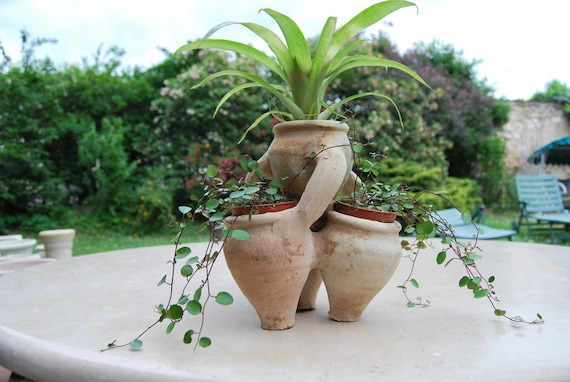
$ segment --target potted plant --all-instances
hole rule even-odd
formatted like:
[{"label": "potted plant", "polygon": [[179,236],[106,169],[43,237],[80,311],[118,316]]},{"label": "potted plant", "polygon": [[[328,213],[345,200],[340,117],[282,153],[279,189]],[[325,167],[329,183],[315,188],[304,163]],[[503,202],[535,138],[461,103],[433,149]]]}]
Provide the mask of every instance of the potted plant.
[{"label": "potted plant", "polygon": [[[272,9],[262,9],[278,26],[284,38],[280,38],[275,32],[258,24],[246,22],[227,22],[214,26],[202,39],[183,45],[176,53],[200,49],[220,49],[244,55],[256,61],[273,73],[275,81],[271,82],[258,75],[235,70],[222,70],[208,76],[194,87],[199,87],[219,77],[234,76],[244,78],[246,82],[229,90],[221,99],[215,111],[214,116],[233,95],[252,87],[261,87],[276,101],[270,100],[271,109],[261,115],[249,126],[244,135],[268,117],[274,117],[284,122],[273,127],[274,139],[267,152],[259,161],[261,170],[265,177],[276,180],[289,179],[306,167],[308,155],[322,147],[338,147],[327,154],[333,158],[328,168],[342,166],[349,170],[352,166],[352,159],[347,138],[348,127],[344,123],[329,120],[336,117],[342,119],[342,105],[362,97],[373,96],[387,98],[395,105],[393,101],[378,91],[364,91],[340,100],[329,101],[326,97],[328,86],[343,72],[360,67],[390,68],[402,71],[427,86],[424,80],[410,68],[392,60],[360,54],[358,50],[363,41],[359,36],[366,29],[398,9],[415,5],[409,1],[390,0],[373,4],[359,13],[345,24],[337,29],[337,17],[329,17],[326,22],[313,50],[297,24],[287,16]],[[247,28],[266,43],[273,56],[249,45],[240,42],[214,38],[215,32],[234,25]],[[287,188],[294,198],[299,198],[314,170],[310,168],[301,176],[297,176],[296,183]],[[328,172],[331,185],[326,187],[332,199],[345,179],[343,171]]]},{"label": "potted plant", "polygon": [[428,306],[430,302],[419,297],[413,299],[408,296],[409,286],[419,288],[419,283],[414,277],[414,265],[422,250],[439,242],[442,246],[436,257],[437,264],[446,266],[453,261],[458,261],[463,265],[465,273],[461,278],[459,286],[469,289],[475,298],[486,298],[492,307],[494,314],[515,322],[542,323],[542,316],[537,313],[537,319],[531,322],[525,320],[518,316],[509,316],[506,311],[496,307],[497,298],[493,287],[494,276],[486,278],[477,267],[476,260],[481,259],[477,235],[471,242],[456,238],[452,224],[442,217],[432,205],[422,201],[423,196],[428,194],[443,199],[446,203],[459,211],[463,222],[473,224],[478,231],[477,225],[472,221],[471,214],[460,211],[443,191],[436,192],[412,187],[401,184],[389,185],[381,182],[381,159],[387,157],[387,153],[370,153],[372,159],[359,158],[363,145],[359,143],[352,143],[355,154],[355,170],[353,174],[353,192],[347,196],[341,196],[335,201],[333,214],[338,213],[365,220],[377,222],[386,222],[379,216],[388,211],[391,215],[390,220],[396,217],[400,232],[400,244],[411,264],[411,269],[405,281],[399,286],[405,297],[409,307]]},{"label": "potted plant", "polygon": [[[236,76],[244,78],[247,82],[229,90],[219,103],[215,111],[214,116],[229,98],[236,93],[252,87],[260,87],[270,93],[281,104],[282,108],[275,107],[260,116],[246,131],[253,129],[264,119],[271,116],[286,120],[328,120],[336,115],[342,115],[342,106],[346,103],[362,97],[375,96],[390,99],[382,93],[371,91],[362,92],[334,102],[327,102],[326,93],[330,84],[342,73],[360,67],[379,67],[385,69],[391,68],[402,71],[423,84],[429,87],[417,73],[408,67],[398,62],[378,57],[358,54],[358,49],[365,40],[358,37],[369,27],[377,23],[390,14],[404,7],[415,6],[413,2],[398,0],[387,0],[372,5],[363,10],[337,30],[337,17],[328,18],[318,39],[314,51],[297,24],[287,16],[267,7],[261,10],[272,18],[277,24],[283,36],[284,40],[271,30],[258,24],[246,22],[225,22],[214,27],[201,39],[184,45],[178,49],[176,53],[200,49],[220,49],[247,56],[258,62],[275,74],[278,81],[271,83],[259,76],[241,71],[233,70],[223,70],[210,75],[194,87],[199,87],[217,78],[224,76]],[[239,25],[248,29],[262,39],[272,52],[273,56],[241,42],[211,38],[217,31],[233,25]]]},{"label": "potted plant", "polygon": [[[357,53],[362,42],[358,35],[396,10],[415,4],[404,0],[387,0],[370,5],[337,30],[335,17],[328,18],[313,51],[296,22],[271,8],[262,10],[274,20],[284,36],[284,41],[266,27],[252,23],[223,23],[211,29],[203,39],[182,46],[178,52],[202,49],[222,49],[245,55],[257,61],[276,75],[277,81],[272,83],[258,75],[234,70],[222,70],[206,77],[196,87],[220,77],[235,75],[247,81],[231,89],[222,97],[215,111],[214,116],[235,93],[254,87],[263,88],[277,102],[270,101],[271,109],[261,115],[246,129],[245,134],[267,117],[276,117],[283,121],[273,128],[274,137],[266,153],[258,160],[254,171],[249,172],[243,184],[237,183],[235,193],[228,188],[206,188],[203,201],[196,208],[180,207],[180,211],[187,220],[200,215],[206,219],[202,226],[213,227],[208,249],[202,258],[192,257],[181,266],[180,272],[188,284],[201,270],[206,273],[194,294],[185,292],[177,299],[172,299],[175,264],[191,255],[189,247],[181,247],[177,237],[171,277],[166,276],[158,283],[170,286],[168,303],[157,307],[160,322],[170,319],[169,332],[186,312],[204,315],[204,305],[212,298],[223,304],[231,303],[231,296],[225,292],[203,295],[204,289],[210,291],[210,271],[222,249],[229,268],[239,287],[258,313],[262,328],[276,330],[287,329],[294,325],[296,309],[314,309],[314,298],[323,280],[329,297],[331,318],[340,321],[357,321],[366,306],[387,281],[400,261],[403,247],[417,255],[437,226],[412,198],[413,209],[402,203],[408,194],[402,187],[379,184],[357,189],[358,179],[352,172],[354,146],[348,139],[348,125],[330,118],[341,119],[345,103],[369,96],[386,98],[397,108],[394,101],[377,91],[364,91],[341,100],[327,101],[326,96],[328,87],[337,76],[346,71],[365,66],[400,70],[427,86],[414,71],[398,62]],[[395,200],[380,205],[381,209],[401,207],[409,213],[399,215],[412,220],[405,227],[405,232],[414,231],[417,237],[411,244],[399,238],[400,222],[380,223],[343,215],[330,209],[339,194],[348,196],[358,190],[360,202],[365,201],[365,191],[376,191],[375,196],[367,199],[368,203],[392,195]],[[228,207],[235,196],[253,201],[262,184],[271,186],[274,181],[281,182],[284,197],[295,201],[297,205],[286,210],[259,215],[229,216]],[[273,56],[240,42],[212,38],[215,32],[232,24],[247,28],[266,42]],[[467,287],[492,299],[491,280],[480,279],[470,267],[473,263],[472,246],[451,247],[468,269]],[[209,346],[210,340],[202,334],[203,319],[198,330],[188,330],[183,338],[187,342],[197,335],[200,346]],[[209,167],[203,177],[217,182],[217,170]],[[410,278],[402,286],[403,290],[416,282]],[[141,346],[138,337],[130,346]],[[437,261],[445,262],[443,250]],[[188,223],[182,222],[181,233]]]},{"label": "potted plant", "polygon": [[[302,278],[311,273],[307,284],[319,286],[315,242],[312,232],[337,195],[342,193],[352,167],[353,156],[347,134],[349,129],[347,124],[332,119],[342,119],[343,107],[347,102],[370,96],[386,98],[395,106],[392,100],[379,91],[366,91],[333,101],[327,99],[327,88],[340,74],[358,67],[371,67],[400,70],[427,86],[424,80],[410,68],[398,62],[358,53],[363,40],[359,37],[363,31],[397,10],[414,5],[414,3],[400,0],[389,0],[376,3],[363,10],[342,26],[337,28],[337,17],[328,17],[313,49],[297,24],[288,16],[268,8],[262,10],[275,22],[283,35],[283,39],[266,27],[250,22],[228,22],[214,26],[202,39],[183,45],[176,53],[201,49],[220,49],[244,55],[258,62],[274,74],[274,82],[257,75],[235,70],[221,70],[206,77],[194,87],[199,87],[220,77],[233,76],[242,78],[246,82],[229,90],[218,103],[214,116],[234,94],[255,87],[264,89],[273,99],[267,103],[273,107],[258,117],[246,130],[244,135],[266,118],[273,117],[283,121],[272,128],[274,137],[266,152],[258,161],[258,171],[250,174],[247,180],[255,182],[260,179],[283,182],[285,197],[297,201],[296,207],[268,216],[226,220],[226,224],[231,229],[249,230],[263,220],[267,225],[262,245],[281,249],[281,256],[297,260],[302,270],[294,270],[300,276],[293,288],[294,294],[313,295],[310,291],[304,293]],[[214,38],[216,31],[231,26],[240,26],[249,30],[266,42],[272,55],[240,42]],[[246,244],[230,237],[224,245],[224,252],[231,271],[239,260],[244,260],[243,251],[256,252],[251,242]],[[262,327],[280,329],[291,327],[297,306],[298,295],[287,300],[287,319],[280,312],[259,314],[284,324],[270,325],[262,320]],[[270,286],[252,288],[251,292],[267,291]],[[266,256],[267,263],[280,263],[271,256]],[[301,306],[311,308],[310,296]],[[262,248],[253,256],[264,256]],[[252,276],[268,269],[252,271]],[[285,278],[289,277],[283,272],[274,272]],[[267,295],[260,300],[276,300]],[[257,299],[244,292],[251,301]],[[272,278],[259,276],[265,281]]]}]

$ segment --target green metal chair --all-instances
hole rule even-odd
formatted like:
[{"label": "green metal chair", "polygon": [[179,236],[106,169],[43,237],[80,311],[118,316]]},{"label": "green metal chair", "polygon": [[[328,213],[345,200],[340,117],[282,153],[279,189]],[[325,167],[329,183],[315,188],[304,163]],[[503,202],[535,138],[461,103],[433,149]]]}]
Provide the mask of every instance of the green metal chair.
[{"label": "green metal chair", "polygon": [[564,239],[570,239],[570,235],[568,232],[570,228],[570,213],[565,209],[558,180],[554,174],[547,174],[545,175],[519,175],[515,176],[515,181],[520,209],[520,213],[517,225],[517,230],[524,223],[530,238],[534,232],[542,231],[546,231],[550,233],[552,244]]},{"label": "green metal chair", "polygon": [[482,205],[475,211],[471,215],[472,223],[465,223],[462,219],[460,211],[454,208],[436,211],[441,218],[448,222],[453,230],[455,237],[462,239],[469,239],[492,240],[506,238],[511,241],[513,236],[517,234],[517,230],[510,230],[490,227],[485,224],[484,210],[486,206]]}]

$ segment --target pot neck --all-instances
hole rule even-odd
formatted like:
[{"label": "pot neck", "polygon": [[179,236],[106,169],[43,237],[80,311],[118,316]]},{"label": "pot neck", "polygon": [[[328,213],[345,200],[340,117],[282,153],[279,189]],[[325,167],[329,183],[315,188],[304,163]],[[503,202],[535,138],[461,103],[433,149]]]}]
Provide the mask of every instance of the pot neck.
[{"label": "pot neck", "polygon": [[329,131],[336,131],[341,132],[346,134],[350,130],[347,124],[336,121],[318,120],[298,120],[294,121],[290,121],[284,122],[278,124],[273,127],[273,135],[281,135],[292,132],[301,130],[304,131],[320,131],[324,130]]}]

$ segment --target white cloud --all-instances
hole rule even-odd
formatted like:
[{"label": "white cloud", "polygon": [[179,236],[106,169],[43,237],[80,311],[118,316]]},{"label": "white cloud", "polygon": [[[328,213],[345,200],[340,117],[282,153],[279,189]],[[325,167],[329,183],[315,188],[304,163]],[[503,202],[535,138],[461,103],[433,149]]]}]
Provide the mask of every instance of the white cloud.
[{"label": "white cloud", "polygon": [[[14,59],[19,59],[19,30],[25,29],[36,37],[54,37],[60,41],[54,46],[45,46],[38,50],[39,57],[48,55],[57,63],[79,63],[83,57],[91,58],[102,43],[104,49],[116,45],[127,50],[123,62],[127,65],[149,66],[161,62],[164,58],[158,47],[173,51],[188,40],[199,38],[214,25],[226,21],[254,21],[275,29],[268,15],[258,13],[259,9],[267,7],[281,11],[297,20],[308,37],[319,33],[328,15],[338,16],[340,25],[366,6],[372,4],[374,0],[327,1],[325,6],[323,2],[300,0],[253,0],[238,2],[234,0],[211,0],[207,2],[176,0],[127,2],[115,0],[85,0],[80,2],[72,0],[1,0],[0,5],[0,38],[8,54]],[[567,36],[566,18],[570,10],[570,3],[565,0],[543,0],[539,3],[514,0],[418,0],[419,13],[412,7],[401,10],[387,18],[388,23],[381,23],[375,28],[384,30],[401,50],[409,49],[416,41],[430,42],[437,39],[450,44],[462,51],[468,60],[482,59],[477,68],[480,77],[486,77],[497,90],[496,95],[514,99],[518,98],[527,99],[552,79],[558,79],[570,85],[570,72],[567,68],[564,40]],[[249,42],[251,34],[235,27],[225,31],[225,36],[239,37]]]}]

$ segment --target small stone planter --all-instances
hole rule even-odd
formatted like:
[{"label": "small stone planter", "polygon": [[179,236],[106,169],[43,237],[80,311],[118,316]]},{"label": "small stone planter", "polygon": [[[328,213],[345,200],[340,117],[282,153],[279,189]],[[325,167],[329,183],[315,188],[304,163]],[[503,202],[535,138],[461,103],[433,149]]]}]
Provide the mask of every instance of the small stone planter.
[{"label": "small stone planter", "polygon": [[11,239],[6,240],[0,240],[0,256],[7,258],[20,257],[25,256],[29,256],[33,255],[33,251],[36,244],[37,243],[35,239]]},{"label": "small stone planter", "polygon": [[76,232],[74,229],[58,229],[54,230],[40,231],[39,236],[44,245],[47,258],[64,259],[72,257],[73,242]]}]

